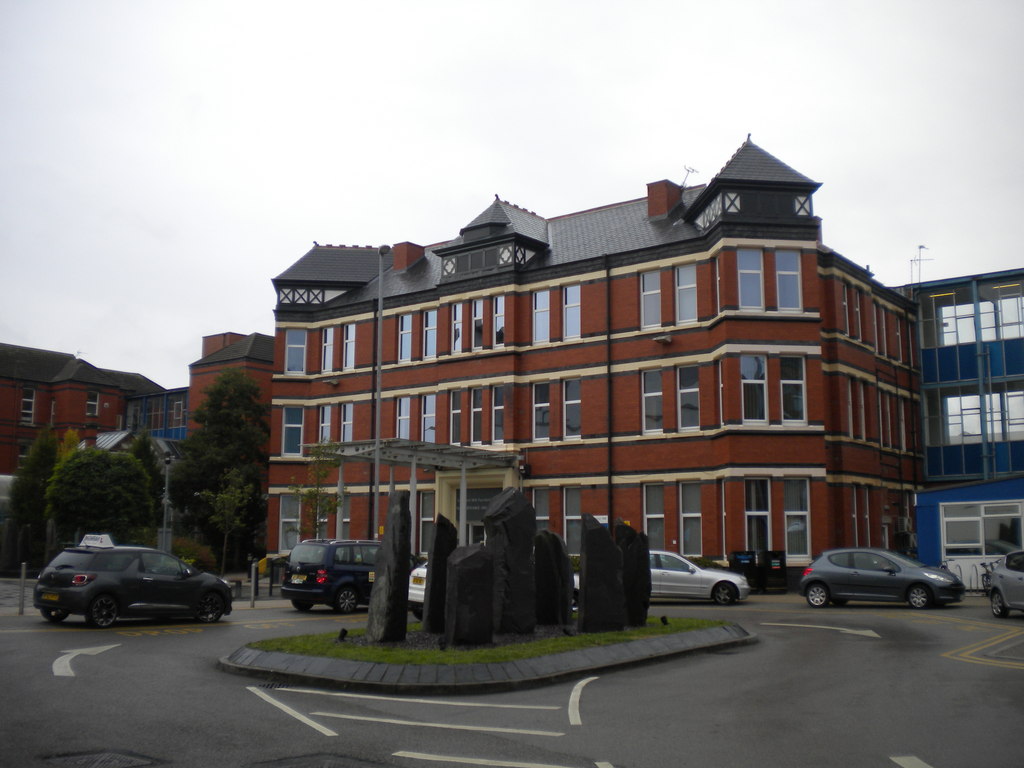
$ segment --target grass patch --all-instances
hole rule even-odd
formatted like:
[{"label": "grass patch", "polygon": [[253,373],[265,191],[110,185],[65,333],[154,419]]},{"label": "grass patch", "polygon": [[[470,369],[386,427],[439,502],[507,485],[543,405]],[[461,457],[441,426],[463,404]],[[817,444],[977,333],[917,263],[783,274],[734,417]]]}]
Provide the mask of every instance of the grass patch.
[{"label": "grass patch", "polygon": [[[497,663],[631,641],[637,639],[659,636],[720,626],[726,622],[696,619],[670,618],[665,626],[660,619],[649,618],[646,626],[629,628],[618,632],[590,633],[568,636],[563,634],[502,644],[483,646],[455,647],[446,649],[415,647],[416,643],[370,644],[359,641],[365,630],[351,630],[346,641],[338,642],[336,633],[318,634],[269,639],[248,644],[251,648],[301,655],[407,665],[443,665],[485,663]],[[421,624],[412,624],[409,629],[410,634],[420,631]]]}]

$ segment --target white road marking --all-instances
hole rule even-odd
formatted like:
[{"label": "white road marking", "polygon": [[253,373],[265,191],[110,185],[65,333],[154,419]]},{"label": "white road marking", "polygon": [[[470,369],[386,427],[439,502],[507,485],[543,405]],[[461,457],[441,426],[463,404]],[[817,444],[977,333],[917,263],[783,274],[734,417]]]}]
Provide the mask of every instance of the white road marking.
[{"label": "white road marking", "polygon": [[874,638],[881,638],[878,634],[872,630],[860,630],[838,627],[819,625],[798,624],[790,623],[775,623],[763,622],[761,626],[773,626],[792,627],[822,629],[836,631],[845,634],[850,634]]},{"label": "white road marking", "polygon": [[79,649],[61,651],[64,655],[58,658],[53,662],[52,671],[55,676],[76,676],[71,667],[71,662],[74,657],[78,655],[95,655],[120,646],[118,644],[110,645]]},{"label": "white road marking", "polygon": [[247,687],[248,690],[284,712],[326,736],[338,736],[336,732],[325,727],[317,723],[293,709],[282,703],[255,687]]},{"label": "white road marking", "polygon": [[408,703],[414,703],[460,707],[483,708],[519,709],[530,710],[560,710],[559,706],[537,705],[491,704],[475,702],[464,702],[402,697],[395,697],[378,695],[349,693],[290,687],[284,687],[279,690],[293,692],[347,698]]},{"label": "white road marking", "polygon": [[436,728],[448,730],[460,730],[523,735],[550,736],[556,737],[565,735],[559,732],[494,727],[455,725],[448,723],[435,723],[405,720],[389,718],[348,715],[326,712],[314,712],[310,715],[322,717],[331,717],[341,719],[417,727]]},{"label": "white road marking", "polygon": [[[514,762],[475,758],[469,758],[453,756],[435,755],[427,753],[409,752],[395,752],[392,756],[412,759],[439,762],[448,762],[484,766],[492,768],[572,768],[567,766],[527,762]],[[596,762],[597,768],[614,768],[610,763]]]},{"label": "white road marking", "polygon": [[929,765],[914,756],[892,756],[890,758],[892,762],[904,768],[932,768]]},{"label": "white road marking", "polygon": [[595,676],[582,680],[575,685],[571,693],[568,710],[570,725],[577,726],[582,725],[579,707],[580,699],[583,687],[590,682],[599,679]]}]

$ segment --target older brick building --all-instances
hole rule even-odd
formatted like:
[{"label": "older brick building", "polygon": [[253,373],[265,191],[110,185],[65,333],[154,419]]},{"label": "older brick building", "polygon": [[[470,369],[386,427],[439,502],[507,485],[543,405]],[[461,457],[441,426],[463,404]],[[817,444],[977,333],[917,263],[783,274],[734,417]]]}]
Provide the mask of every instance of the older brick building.
[{"label": "older brick building", "polygon": [[[667,180],[648,184],[646,197],[549,219],[496,198],[450,240],[427,248],[404,242],[382,257],[376,248],[317,245],[274,281],[277,295],[268,532],[269,549],[287,550],[299,532],[299,503],[291,488],[305,476],[310,444],[329,441],[345,463],[327,481],[342,503],[325,524],[330,536],[376,536],[371,455],[379,419],[384,485],[410,487],[409,459],[415,459],[416,548],[424,549],[435,512],[455,519],[466,540],[479,537],[479,518],[486,499],[507,485],[523,488],[543,521],[575,547],[580,513],[587,512],[648,531],[653,547],[720,558],[738,550],[781,550],[794,565],[827,546],[855,543],[898,546],[921,467],[911,302],[823,244],[811,201],[818,185],[747,140],[709,184],[687,188]],[[378,301],[382,300],[380,396],[377,391]]]}]

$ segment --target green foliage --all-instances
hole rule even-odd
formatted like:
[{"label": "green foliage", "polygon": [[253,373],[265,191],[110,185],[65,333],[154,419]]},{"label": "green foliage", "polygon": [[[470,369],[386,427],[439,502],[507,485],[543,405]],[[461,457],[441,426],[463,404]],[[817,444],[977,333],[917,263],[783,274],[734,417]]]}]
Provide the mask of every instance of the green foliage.
[{"label": "green foliage", "polygon": [[[720,626],[725,622],[697,619],[669,618],[666,626],[659,619],[649,618],[646,626],[629,628],[619,632],[588,633],[485,647],[451,647],[444,650],[409,648],[400,643],[390,644],[361,644],[349,642],[337,643],[337,633],[267,639],[249,644],[252,648],[268,651],[394,664],[433,665],[446,665],[480,663],[498,663],[588,648],[604,646],[639,639]],[[364,630],[355,630],[351,636],[358,637]],[[419,629],[419,625],[413,625],[410,630]]]},{"label": "green foliage", "polygon": [[173,466],[170,483],[170,497],[176,508],[181,511],[185,525],[200,531],[207,540],[220,540],[221,530],[214,519],[215,511],[212,501],[221,490],[225,473],[233,469],[240,473],[243,483],[250,491],[241,515],[241,529],[245,541],[250,543],[265,521],[265,503],[261,494],[267,460],[265,445],[268,438],[267,409],[257,382],[240,370],[230,369],[223,372],[204,392],[206,398],[193,413],[193,418],[199,426],[181,443],[183,458]]},{"label": "green foliage", "polygon": [[147,486],[152,503],[154,518],[151,522],[155,525],[162,525],[162,501],[165,482],[164,477],[164,465],[157,455],[155,444],[147,431],[144,431],[133,440],[129,453],[139,461],[146,473],[148,480]]},{"label": "green foliage", "polygon": [[226,572],[227,553],[229,536],[233,531],[242,526],[245,508],[253,491],[247,483],[242,472],[235,467],[224,472],[221,485],[217,492],[206,490],[201,492],[204,499],[211,507],[210,521],[223,535],[223,546],[221,564],[221,573]]},{"label": "green foliage", "polygon": [[42,537],[46,521],[46,490],[57,462],[58,444],[56,437],[49,429],[44,429],[37,437],[16,474],[11,487],[10,503],[13,520],[19,525],[31,525],[34,536]]},{"label": "green foliage", "polygon": [[322,538],[325,534],[324,527],[328,519],[328,515],[337,509],[337,496],[328,492],[326,481],[330,473],[337,463],[333,456],[332,447],[330,443],[319,443],[308,450],[311,461],[307,464],[307,483],[303,485],[296,484],[293,477],[293,484],[290,488],[290,492],[299,498],[299,526],[300,538]]},{"label": "green foliage", "polygon": [[74,429],[69,429],[63,435],[59,443],[57,450],[57,464],[61,463],[77,452],[79,444],[81,440],[78,431]]},{"label": "green foliage", "polygon": [[87,533],[108,533],[117,541],[138,540],[141,530],[152,521],[152,502],[147,489],[148,478],[143,467],[133,456],[123,453],[112,453],[92,448],[72,454],[56,468],[46,494],[48,506],[47,515],[55,521],[60,536],[66,538],[80,531]]},{"label": "green foliage", "polygon": [[187,538],[177,537],[172,540],[172,553],[189,564],[208,571],[213,571],[216,566],[215,558],[210,547]]}]

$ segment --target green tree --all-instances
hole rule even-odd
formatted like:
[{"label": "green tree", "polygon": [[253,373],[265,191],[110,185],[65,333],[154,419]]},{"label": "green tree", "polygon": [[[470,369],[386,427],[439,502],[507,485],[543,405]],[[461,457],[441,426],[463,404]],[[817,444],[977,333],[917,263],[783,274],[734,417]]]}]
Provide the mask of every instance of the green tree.
[{"label": "green tree", "polygon": [[221,574],[226,573],[229,536],[243,524],[245,509],[253,491],[251,486],[247,483],[243,473],[236,468],[232,468],[224,473],[220,489],[216,493],[208,490],[202,492],[203,497],[213,510],[210,516],[210,522],[219,529],[223,536],[221,566]]},{"label": "green tree", "polygon": [[69,457],[77,452],[80,441],[80,437],[78,431],[74,429],[69,429],[63,435],[57,447],[57,464],[61,463]]},{"label": "green tree", "polygon": [[337,508],[337,496],[328,492],[327,479],[331,471],[338,463],[333,457],[331,443],[320,443],[310,447],[308,454],[312,460],[307,464],[307,481],[305,485],[298,485],[294,479],[289,491],[299,499],[299,539],[311,535],[317,539],[325,536],[324,528],[328,519],[328,515]]},{"label": "green tree", "polygon": [[157,455],[157,448],[148,431],[144,430],[133,440],[129,453],[138,460],[146,472],[148,480],[147,486],[152,502],[154,518],[149,524],[158,526],[162,524],[162,503],[165,484],[163,460]]},{"label": "green tree", "polygon": [[20,527],[28,525],[28,533],[25,541],[27,549],[21,556],[38,563],[43,557],[46,523],[46,491],[57,462],[58,442],[55,435],[48,429],[44,429],[37,437],[15,475],[10,492],[10,504],[12,520]]},{"label": "green tree", "polygon": [[201,532],[207,541],[218,541],[220,530],[212,518],[215,512],[208,493],[216,494],[221,490],[224,474],[230,470],[237,470],[250,492],[242,512],[242,520],[239,529],[243,534],[243,546],[252,546],[252,541],[265,522],[265,504],[262,493],[267,461],[265,446],[269,437],[268,410],[257,382],[238,369],[227,369],[204,392],[206,400],[193,412],[192,418],[199,425],[182,443],[182,459],[176,462],[172,470],[170,484],[170,497],[176,508],[182,511],[184,524]]},{"label": "green tree", "polygon": [[58,535],[66,539],[80,531],[84,533],[108,533],[119,543],[138,541],[142,536],[142,530],[152,519],[152,501],[148,491],[148,478],[144,469],[137,459],[126,453],[113,453],[88,447],[68,457],[55,470],[46,495],[48,506],[47,514],[57,525]]}]

